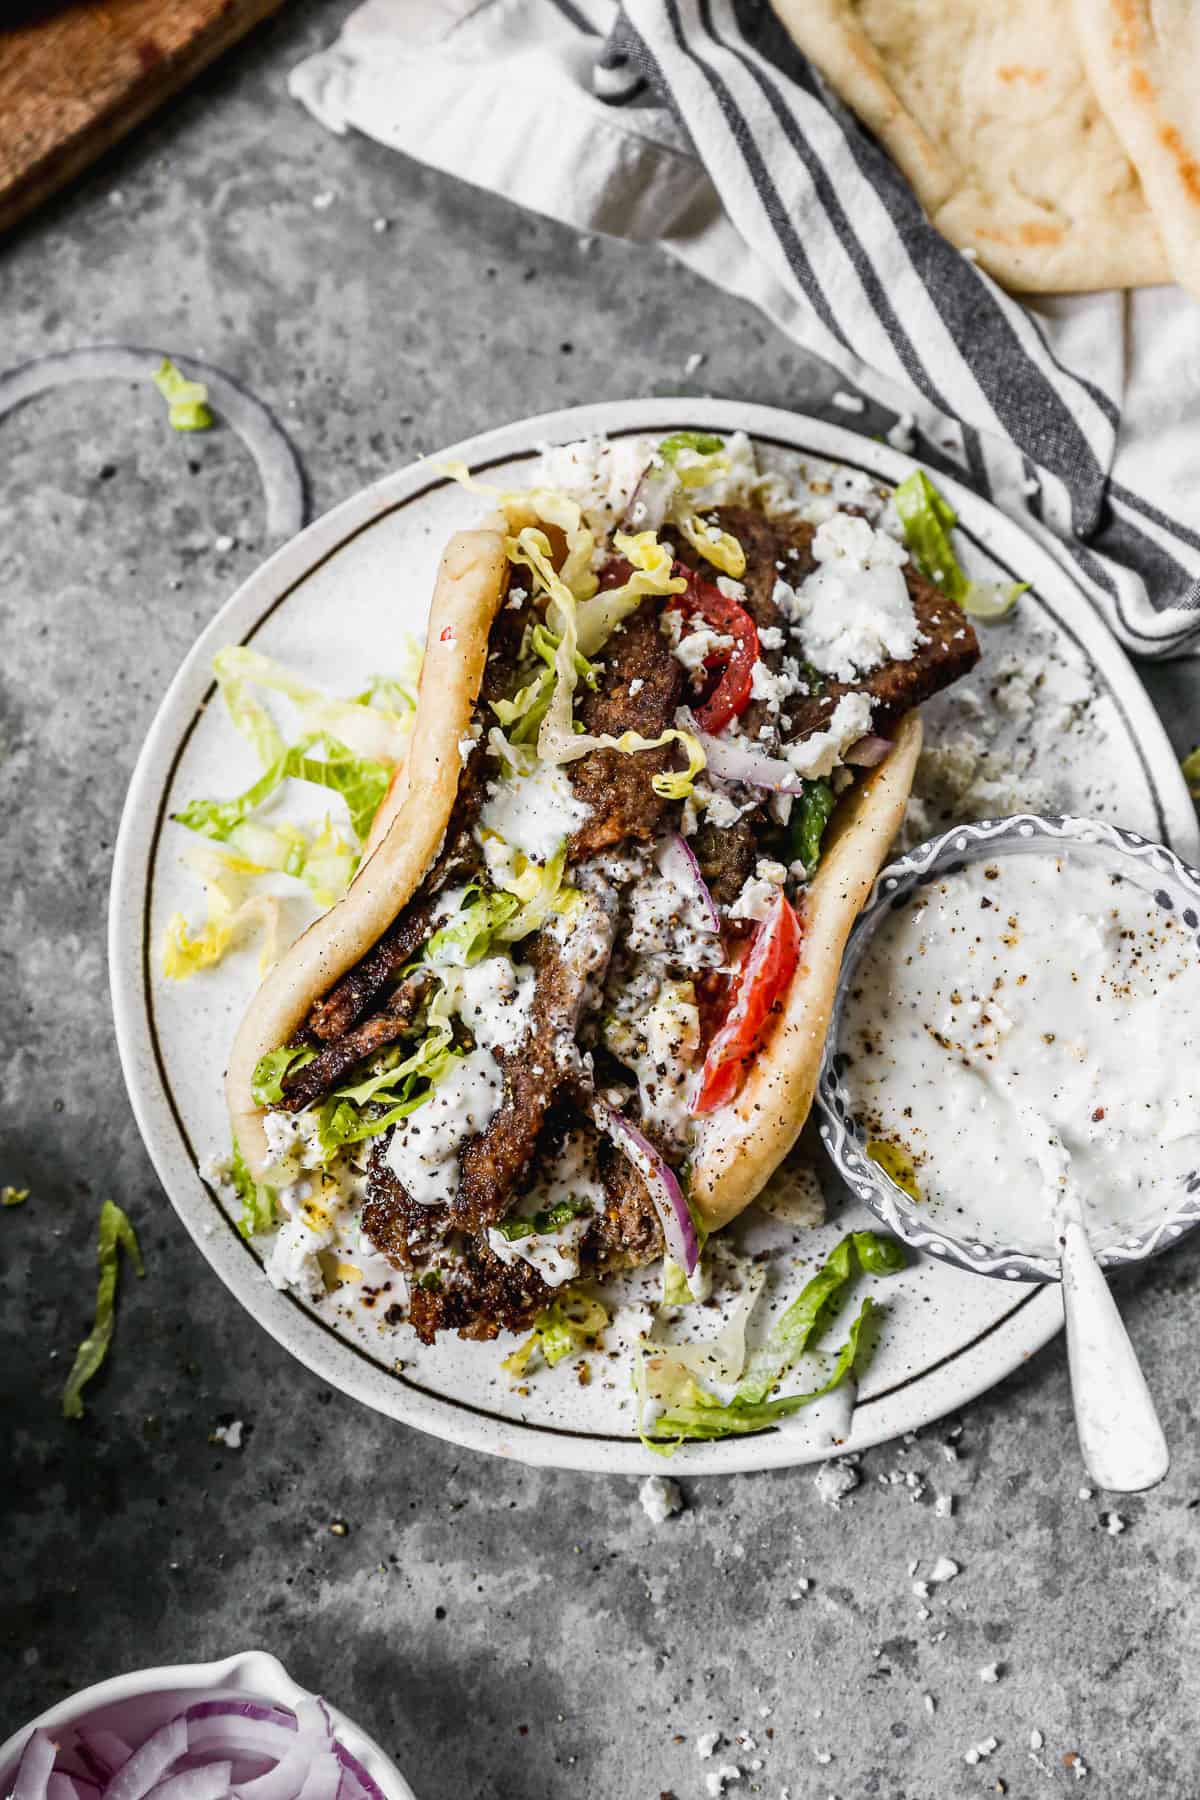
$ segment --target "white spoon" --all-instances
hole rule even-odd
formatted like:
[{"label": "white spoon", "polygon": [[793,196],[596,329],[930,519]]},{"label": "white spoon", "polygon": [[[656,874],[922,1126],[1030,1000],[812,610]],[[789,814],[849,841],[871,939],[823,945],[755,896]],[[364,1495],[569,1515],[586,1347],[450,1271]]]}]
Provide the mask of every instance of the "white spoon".
[{"label": "white spoon", "polygon": [[1031,1110],[1025,1114],[1035,1156],[1051,1194],[1055,1230],[1060,1250],[1069,1367],[1077,1432],[1083,1459],[1097,1486],[1116,1493],[1140,1492],[1161,1482],[1169,1471],[1170,1455],[1150,1391],[1087,1232],[1081,1197],[1072,1175],[1070,1153],[1056,1130]]}]

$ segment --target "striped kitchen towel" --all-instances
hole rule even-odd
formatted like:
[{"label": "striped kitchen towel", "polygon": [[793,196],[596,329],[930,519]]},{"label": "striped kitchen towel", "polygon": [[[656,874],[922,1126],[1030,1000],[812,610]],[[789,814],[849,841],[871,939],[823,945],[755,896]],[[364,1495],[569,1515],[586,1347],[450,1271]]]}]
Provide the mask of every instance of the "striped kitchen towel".
[{"label": "striped kitchen towel", "polygon": [[354,127],[416,158],[584,231],[654,243],[762,309],[779,327],[915,430],[917,454],[948,463],[983,495],[1019,518],[1074,573],[1131,652],[1153,658],[1200,650],[1200,305],[1176,287],[1015,301],[930,226],[904,176],[815,75],[762,0],[445,0],[369,0],[350,17],[338,42],[294,70],[291,89],[332,130]]}]

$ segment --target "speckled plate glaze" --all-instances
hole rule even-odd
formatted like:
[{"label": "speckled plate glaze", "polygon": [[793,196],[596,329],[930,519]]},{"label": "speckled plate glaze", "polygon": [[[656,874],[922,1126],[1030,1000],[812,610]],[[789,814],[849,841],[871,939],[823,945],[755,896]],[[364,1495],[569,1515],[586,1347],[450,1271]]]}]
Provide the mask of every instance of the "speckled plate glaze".
[{"label": "speckled plate glaze", "polygon": [[[955,827],[890,863],[881,873],[848,944],[817,1089],[817,1103],[823,1116],[819,1136],[849,1189],[869,1206],[884,1225],[912,1248],[958,1268],[1010,1281],[1058,1282],[1062,1276],[1059,1261],[1003,1242],[989,1242],[940,1229],[928,1206],[916,1203],[864,1151],[865,1132],[856,1120],[840,1072],[844,1005],[858,964],[881,920],[909,893],[966,862],[1014,855],[1104,851],[1106,866],[1124,865],[1130,880],[1153,895],[1162,908],[1175,914],[1194,935],[1200,932],[1200,871],[1160,844],[1106,822],[1068,816],[1049,818],[1019,814]],[[1108,1268],[1141,1261],[1170,1247],[1200,1222],[1200,1178],[1190,1178],[1173,1205],[1138,1231],[1119,1238],[1098,1251],[1099,1261]]]},{"label": "speckled plate glaze", "polygon": [[[500,1368],[501,1349],[447,1341],[427,1350],[339,1294],[314,1305],[273,1289],[198,1165],[228,1145],[220,1082],[236,1022],[258,978],[253,948],[179,988],[159,979],[156,950],[170,914],[199,912],[197,881],[178,861],[183,835],[168,815],[193,795],[238,792],[251,775],[245,748],[212,700],[211,657],[226,643],[250,643],[348,694],[387,664],[389,632],[422,631],[438,556],[450,532],[478,516],[479,503],[424,463],[399,471],[344,503],[278,552],[241,587],[195,644],[164,699],[135,770],[117,844],[110,911],[110,968],[118,1041],[135,1116],[165,1189],[205,1258],[254,1318],[327,1383],[397,1419],[467,1447],[550,1466],[631,1475],[664,1468],[635,1438],[627,1347],[638,1326],[637,1306],[621,1314],[584,1387],[570,1359],[514,1391]],[[1196,859],[1196,819],[1168,741],[1126,658],[1057,563],[1018,527],[950,480],[942,483],[964,526],[963,557],[973,571],[1032,582],[1010,620],[986,633],[982,669],[925,709],[928,743],[909,839],[925,839],[953,822],[1030,808],[1107,817]],[[996,1383],[1057,1333],[1063,1316],[1057,1287],[984,1282],[925,1257],[877,1288],[887,1316],[845,1443],[835,1443],[828,1420],[803,1414],[779,1432],[684,1448],[671,1466],[684,1475],[787,1466],[874,1444],[928,1424]],[[914,466],[908,457],[840,428],[773,409],[689,398],[586,406],[506,426],[445,451],[502,483],[526,482],[539,445],[594,434],[747,429],[765,463],[810,474],[826,458],[896,483]],[[743,1243],[772,1251],[773,1279],[789,1298],[846,1229],[871,1224],[873,1215],[823,1167],[829,1223],[803,1230],[753,1207],[734,1230]],[[1020,799],[1003,799],[1005,784],[1020,786]]]}]

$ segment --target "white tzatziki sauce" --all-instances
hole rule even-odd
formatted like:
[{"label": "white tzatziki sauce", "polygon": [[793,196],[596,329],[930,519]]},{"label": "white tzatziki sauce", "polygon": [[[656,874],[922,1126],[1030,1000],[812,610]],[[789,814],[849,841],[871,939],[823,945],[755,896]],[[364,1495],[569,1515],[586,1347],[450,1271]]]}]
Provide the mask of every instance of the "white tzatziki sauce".
[{"label": "white tzatziki sauce", "polygon": [[879,925],[853,975],[840,1038],[851,1105],[880,1164],[916,1187],[934,1222],[950,1232],[1053,1256],[1055,1196],[1049,1161],[1066,1159],[1093,1242],[1102,1247],[1169,1210],[1200,1175],[1200,963],[1194,933],[1099,850],[1063,854],[1028,852],[975,861],[916,890]]},{"label": "white tzatziki sauce", "polygon": [[393,1131],[384,1159],[414,1201],[424,1205],[449,1204],[457,1190],[459,1179],[459,1152],[466,1140],[486,1130],[500,1105],[504,1091],[503,1072],[490,1051],[482,1046],[457,1060],[437,1082],[430,1097]]}]

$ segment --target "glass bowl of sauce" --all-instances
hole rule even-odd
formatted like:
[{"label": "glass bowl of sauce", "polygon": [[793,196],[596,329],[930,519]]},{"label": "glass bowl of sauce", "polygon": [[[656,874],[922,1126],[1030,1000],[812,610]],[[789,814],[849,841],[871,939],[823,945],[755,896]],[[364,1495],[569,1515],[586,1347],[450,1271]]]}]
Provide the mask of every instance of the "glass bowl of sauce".
[{"label": "glass bowl of sauce", "polygon": [[956,827],[905,854],[882,872],[847,947],[817,1091],[823,1140],[846,1183],[904,1243],[952,1265],[1008,1280],[1059,1280],[1054,1203],[1056,1183],[1073,1182],[1099,1262],[1108,1267],[1141,1260],[1171,1244],[1200,1221],[1200,873],[1164,847],[1102,821],[1025,814]]}]

